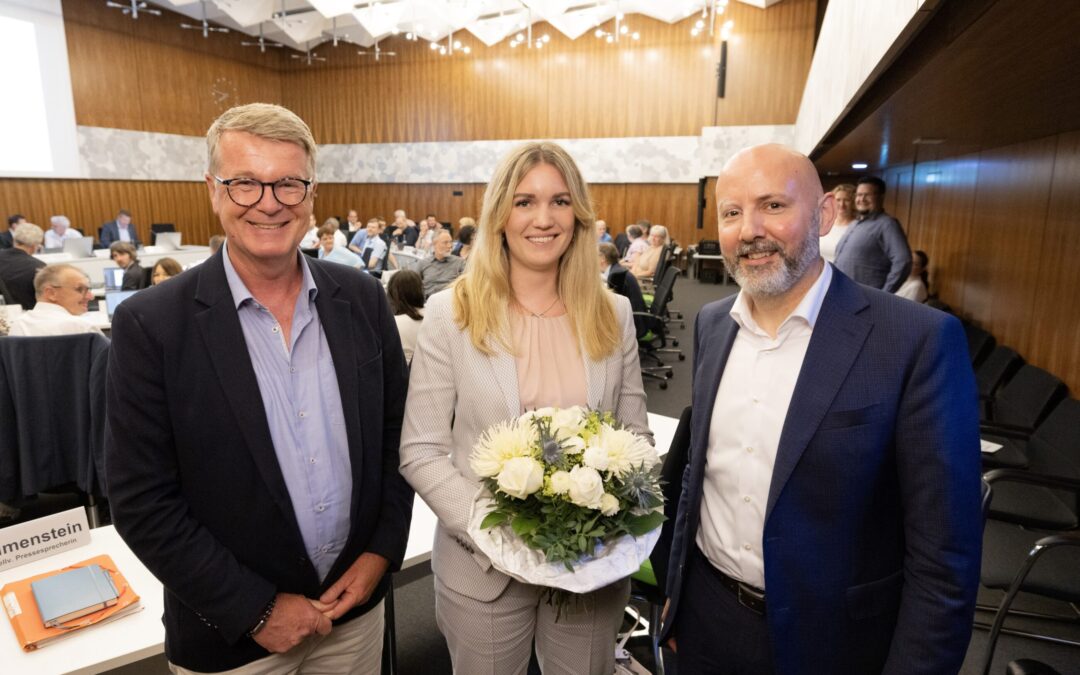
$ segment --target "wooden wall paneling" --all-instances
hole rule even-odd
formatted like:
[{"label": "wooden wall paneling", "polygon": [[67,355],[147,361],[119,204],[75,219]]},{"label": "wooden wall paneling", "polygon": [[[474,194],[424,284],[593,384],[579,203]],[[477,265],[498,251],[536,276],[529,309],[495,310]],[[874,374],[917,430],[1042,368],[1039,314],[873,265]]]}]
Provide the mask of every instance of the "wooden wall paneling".
[{"label": "wooden wall paneling", "polygon": [[[131,67],[130,58],[136,52],[136,42],[130,35],[108,31],[97,27],[66,21],[65,29],[76,121],[79,125],[131,129],[143,129],[143,118],[141,105],[142,93],[137,67]],[[117,58],[129,60],[125,68],[116,62]]]},{"label": "wooden wall paneling", "polygon": [[899,167],[894,167],[888,171],[886,180],[887,188],[885,202],[885,210],[899,220],[905,231],[909,232],[909,225],[911,205],[913,170],[911,165]]},{"label": "wooden wall paneling", "polygon": [[[1080,132],[1070,132],[1058,136],[1047,215],[1045,234],[1039,247],[1038,272],[1032,326],[1033,361],[1065,380],[1074,396],[1080,391],[1080,307],[1075,299],[1080,285],[1080,265],[1075,264],[1080,257],[1080,240],[1077,229],[1080,209],[1080,141]],[[1015,235],[1018,239],[1026,237],[1025,228],[1019,227]]]},{"label": "wooden wall paneling", "polygon": [[605,221],[612,236],[624,232],[627,225],[634,223],[638,219],[627,216],[626,207],[626,200],[627,184],[591,184],[589,187],[590,195],[597,218]]},{"label": "wooden wall paneling", "polygon": [[1043,244],[1056,138],[1051,137],[982,152],[980,156],[970,256],[967,267],[963,307],[1002,343],[1010,345],[1022,354],[1029,354],[1037,347],[1033,339],[1032,324],[1041,256],[1046,252]]},{"label": "wooden wall paneling", "polygon": [[655,224],[662,224],[668,228],[670,236],[684,246],[695,243],[701,238],[699,232],[695,229],[696,217],[695,205],[697,190],[696,184],[626,184],[625,215],[628,223],[644,218]]},{"label": "wooden wall paneling", "polygon": [[[633,86],[627,79],[630,64],[640,52],[639,46],[616,47],[594,37],[588,33],[573,43],[549,27],[546,32],[559,36],[533,58],[536,85],[543,83],[545,90],[542,105],[534,114],[546,113],[547,125],[542,134],[549,138],[572,138],[617,137],[635,135],[629,123],[632,112],[630,106],[630,90]],[[663,88],[663,81],[654,81],[654,87]]]},{"label": "wooden wall paneling", "polygon": [[[411,219],[418,220],[430,213],[435,214],[440,222],[452,222],[455,232],[457,229],[457,220],[467,216],[479,220],[481,199],[477,195],[477,186],[473,184],[409,184],[408,201],[410,213],[415,211],[415,216],[410,215]],[[453,192],[461,192],[462,196],[455,196]],[[478,189],[482,196],[483,185]]]},{"label": "wooden wall paneling", "polygon": [[490,48],[482,47],[474,52],[474,59],[465,65],[470,71],[468,90],[474,104],[475,116],[474,137],[493,140],[542,138],[549,137],[548,114],[550,97],[548,83],[537,76],[540,61],[550,55],[539,50],[529,50],[523,47],[512,48],[502,43]]},{"label": "wooden wall paneling", "polygon": [[915,166],[914,185],[909,230],[909,241],[914,248],[926,251],[930,259],[929,271],[931,290],[963,316],[968,316],[964,301],[968,261],[971,257],[973,214],[978,173],[978,154],[947,160],[921,163]]}]

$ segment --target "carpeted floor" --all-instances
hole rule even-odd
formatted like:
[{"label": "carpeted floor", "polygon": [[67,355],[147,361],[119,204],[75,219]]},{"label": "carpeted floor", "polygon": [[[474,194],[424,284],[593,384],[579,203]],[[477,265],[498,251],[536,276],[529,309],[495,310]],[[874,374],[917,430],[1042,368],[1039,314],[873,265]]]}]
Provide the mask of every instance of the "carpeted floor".
[{"label": "carpeted floor", "polygon": [[[429,570],[413,570],[412,580],[396,587],[395,598],[398,669],[400,675],[449,675],[451,671],[448,653],[435,622],[433,584]],[[680,361],[674,356],[664,358],[673,368],[673,376],[665,390],[655,382],[646,382],[649,412],[677,417],[690,400],[691,372],[694,318],[704,304],[727,296],[737,290],[736,286],[700,283],[688,277],[682,277],[677,282],[671,307],[683,313],[685,328],[673,321],[672,337],[677,340],[687,359]],[[1004,635],[999,643],[993,673],[1004,673],[1006,662],[1018,658],[1036,658],[1055,668],[1063,675],[1080,675],[1080,648],[1057,645]],[[961,675],[977,675],[981,673],[987,633],[975,630]],[[159,656],[113,671],[113,675],[166,674],[168,670],[164,658]],[[1080,622],[1065,627],[1021,619],[1017,624],[1028,628],[1040,626],[1057,635],[1065,635],[1080,641]],[[1067,614],[1070,610],[1069,606],[1027,598],[1022,605]],[[654,668],[646,645],[639,642],[632,651],[647,668]],[[1002,594],[983,590],[979,600],[996,606]],[[979,619],[992,622],[992,614],[980,611]],[[669,662],[667,673],[677,673],[677,665]]]}]

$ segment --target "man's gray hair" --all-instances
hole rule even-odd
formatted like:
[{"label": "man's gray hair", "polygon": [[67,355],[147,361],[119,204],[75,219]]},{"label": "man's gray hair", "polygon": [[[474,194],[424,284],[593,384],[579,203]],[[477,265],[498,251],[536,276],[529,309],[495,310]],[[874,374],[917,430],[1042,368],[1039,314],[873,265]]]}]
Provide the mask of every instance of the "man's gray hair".
[{"label": "man's gray hair", "polygon": [[36,247],[42,244],[44,237],[44,232],[39,226],[29,223],[24,223],[15,228],[13,234],[13,242],[19,245]]},{"label": "man's gray hair", "polygon": [[42,299],[46,288],[62,286],[62,278],[65,272],[69,270],[77,272],[85,278],[87,277],[83,271],[72,265],[64,263],[49,264],[39,269],[35,275],[33,283],[36,297],[38,300]]},{"label": "man's gray hair", "polygon": [[63,225],[61,226],[70,227],[71,223],[70,219],[63,215],[55,215],[50,218],[50,222],[52,226]]},{"label": "man's gray hair", "polygon": [[304,149],[308,157],[309,179],[314,180],[317,145],[308,125],[293,112],[279,105],[262,103],[253,103],[231,108],[220,115],[212,124],[207,133],[209,171],[216,174],[218,163],[217,149],[222,135],[228,131],[241,131],[270,140],[294,143]]}]

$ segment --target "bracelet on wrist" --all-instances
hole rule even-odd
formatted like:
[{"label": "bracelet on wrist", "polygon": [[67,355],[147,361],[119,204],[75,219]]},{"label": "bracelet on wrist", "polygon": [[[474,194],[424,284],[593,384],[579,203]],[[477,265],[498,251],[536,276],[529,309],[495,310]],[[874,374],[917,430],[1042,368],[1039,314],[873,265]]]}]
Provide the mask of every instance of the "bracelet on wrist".
[{"label": "bracelet on wrist", "polygon": [[271,599],[264,609],[259,619],[252,629],[248,631],[247,635],[252,638],[263,629],[268,621],[274,609],[276,602],[276,594]]}]

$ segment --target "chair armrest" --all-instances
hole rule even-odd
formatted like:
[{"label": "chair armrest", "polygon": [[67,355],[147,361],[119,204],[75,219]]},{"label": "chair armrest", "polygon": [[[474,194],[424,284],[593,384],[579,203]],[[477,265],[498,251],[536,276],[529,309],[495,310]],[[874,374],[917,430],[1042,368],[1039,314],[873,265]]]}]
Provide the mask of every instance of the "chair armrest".
[{"label": "chair armrest", "polygon": [[1080,547],[1080,531],[1073,530],[1066,532],[1050,535],[1042,538],[1037,541],[1035,546],[1045,548],[1061,546],[1069,546]]},{"label": "chair armrest", "polygon": [[1034,429],[1025,426],[983,421],[980,424],[980,432],[989,433],[1022,440],[1027,440],[1033,434]]},{"label": "chair armrest", "polygon": [[1070,478],[1046,474],[1034,473],[1029,471],[1016,469],[995,469],[983,474],[983,480],[992,485],[997,481],[1008,482],[1013,482],[1071,491],[1080,495],[1080,479]]}]

